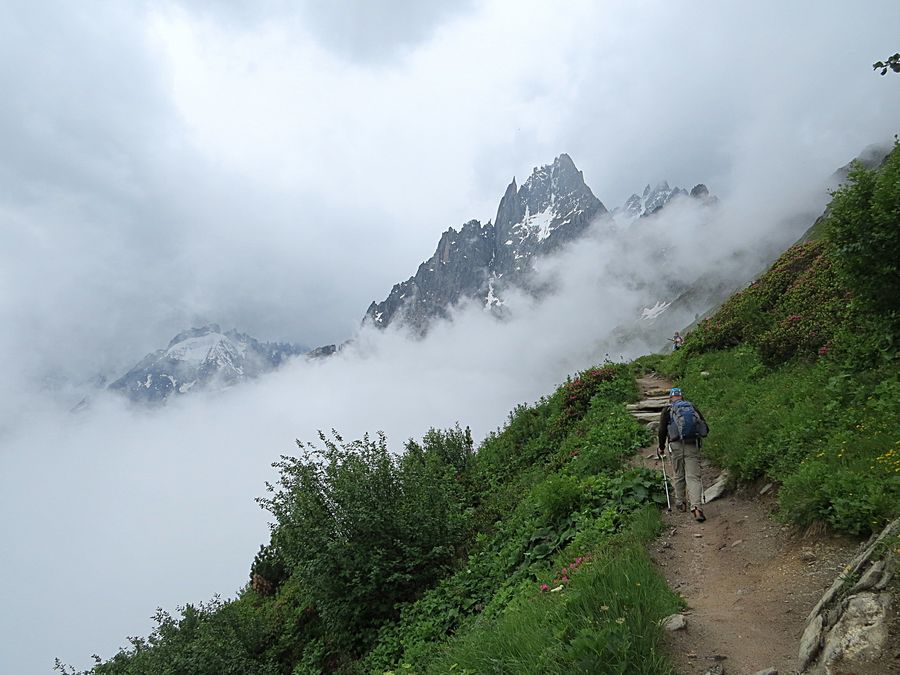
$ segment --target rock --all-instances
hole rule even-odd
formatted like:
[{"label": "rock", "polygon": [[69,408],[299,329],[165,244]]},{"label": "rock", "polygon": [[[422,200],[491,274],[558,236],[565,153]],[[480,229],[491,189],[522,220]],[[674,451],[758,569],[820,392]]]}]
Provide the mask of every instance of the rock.
[{"label": "rock", "polygon": [[800,552],[799,557],[803,562],[811,562],[816,560],[816,555],[813,550],[808,548],[805,548]]},{"label": "rock", "polygon": [[707,371],[701,371],[700,374],[700,376],[706,378],[710,376],[710,373]]},{"label": "rock", "polygon": [[703,535],[700,533],[695,533],[694,536],[696,538],[702,538]]},{"label": "rock", "polygon": [[668,397],[650,397],[635,403],[626,405],[626,409],[632,411],[654,411],[659,412],[668,404]]},{"label": "rock", "polygon": [[871,565],[868,569],[850,591],[849,594],[852,595],[862,591],[868,590],[874,586],[880,581],[885,565],[884,561],[879,561]]},{"label": "rock", "polygon": [[725,671],[724,666],[720,663],[714,665],[705,671],[703,675],[724,675]]},{"label": "rock", "polygon": [[833,601],[843,588],[847,579],[858,572],[868,561],[883,540],[900,528],[900,517],[887,525],[878,536],[873,535],[867,543],[863,546],[861,551],[844,569],[810,612],[807,618],[808,623]]},{"label": "rock", "polygon": [[841,618],[825,637],[822,649],[822,661],[826,666],[839,661],[842,665],[879,659],[889,641],[888,619],[891,601],[890,594],[865,592],[849,597],[846,610]]},{"label": "rock", "polygon": [[728,481],[730,475],[727,469],[723,471],[712,485],[704,491],[704,501],[708,503],[720,497],[725,493]]},{"label": "rock", "polygon": [[760,490],[759,495],[762,496],[769,492],[773,487],[773,483],[768,483]]},{"label": "rock", "polygon": [[800,645],[798,653],[799,667],[800,672],[804,672],[813,661],[819,652],[821,645],[821,636],[823,625],[823,621],[822,617],[817,615],[806,627],[801,638]]},{"label": "rock", "polygon": [[691,197],[697,198],[701,199],[709,196],[709,190],[705,184],[700,183],[696,185],[691,189],[690,194]]},{"label": "rock", "polygon": [[688,626],[684,614],[676,613],[667,617],[662,621],[662,625],[665,630],[672,632],[683,630]]},{"label": "rock", "polygon": [[743,540],[741,539],[734,541],[731,545],[732,548],[737,546],[743,543]]},{"label": "rock", "polygon": [[894,566],[892,556],[887,559],[892,562],[886,566],[880,580],[875,584],[875,589],[879,590],[883,590],[887,585],[892,577],[894,572]]},{"label": "rock", "polygon": [[769,668],[762,670],[758,671],[753,675],[779,675],[777,669],[773,668]]}]

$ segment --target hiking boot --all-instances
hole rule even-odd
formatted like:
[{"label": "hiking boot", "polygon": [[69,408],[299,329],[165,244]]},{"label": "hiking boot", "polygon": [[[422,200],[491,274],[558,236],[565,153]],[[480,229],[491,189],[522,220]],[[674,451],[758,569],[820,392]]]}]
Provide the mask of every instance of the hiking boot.
[{"label": "hiking boot", "polygon": [[687,504],[685,503],[678,503],[677,505],[676,503],[676,508],[678,511],[683,513],[687,511]]},{"label": "hiking boot", "polygon": [[695,506],[691,510],[692,515],[697,522],[704,522],[706,519],[703,512],[700,508]]}]

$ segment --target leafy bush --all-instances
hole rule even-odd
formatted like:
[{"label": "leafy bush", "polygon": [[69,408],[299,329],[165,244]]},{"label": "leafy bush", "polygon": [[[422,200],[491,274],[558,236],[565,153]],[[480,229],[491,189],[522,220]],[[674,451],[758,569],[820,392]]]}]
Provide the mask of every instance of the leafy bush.
[{"label": "leafy bush", "polygon": [[466,526],[458,487],[454,481],[455,467],[448,466],[439,454],[412,443],[410,450],[398,459],[389,453],[384,436],[347,443],[335,433],[332,440],[320,434],[323,449],[308,444],[299,457],[284,456],[275,466],[282,472],[277,486],[269,486],[271,497],[258,500],[276,518],[271,538],[292,571],[308,589],[316,611],[330,635],[334,648],[346,654],[360,653],[370,645],[380,624],[397,616],[396,604],[411,600],[450,569],[456,546],[461,542]]},{"label": "leafy bush", "polygon": [[891,315],[896,323],[900,309],[900,153],[896,147],[879,170],[868,170],[857,164],[852,168],[846,183],[834,193],[827,225],[827,236],[834,249],[835,261],[850,288],[875,311]]}]

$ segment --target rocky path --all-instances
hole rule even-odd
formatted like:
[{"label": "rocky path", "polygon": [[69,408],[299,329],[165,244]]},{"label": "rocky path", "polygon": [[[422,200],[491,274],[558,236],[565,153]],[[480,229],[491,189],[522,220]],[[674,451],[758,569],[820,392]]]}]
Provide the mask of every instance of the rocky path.
[{"label": "rocky path", "polygon": [[[651,546],[651,555],[671,586],[687,603],[685,628],[667,633],[669,648],[679,673],[749,675],[772,668],[782,675],[798,671],[798,650],[806,616],[856,550],[856,541],[822,536],[805,538],[772,519],[774,488],[757,484],[708,502],[704,508],[706,523],[695,523],[689,513],[663,512],[664,532]],[[646,376],[638,381],[648,402],[631,410],[638,418],[653,424],[653,414],[647,414],[653,398],[665,393],[672,383],[654,376]],[[659,469],[654,445],[639,452],[632,463]],[[720,472],[703,460],[703,484],[708,490]],[[710,419],[711,434],[715,434],[715,421]]]}]

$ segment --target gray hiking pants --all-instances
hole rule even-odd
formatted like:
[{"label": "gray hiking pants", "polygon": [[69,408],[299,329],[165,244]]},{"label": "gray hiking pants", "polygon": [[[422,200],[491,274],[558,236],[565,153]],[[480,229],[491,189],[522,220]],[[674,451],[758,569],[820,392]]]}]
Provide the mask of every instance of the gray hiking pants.
[{"label": "gray hiking pants", "polygon": [[669,445],[671,450],[674,467],[674,486],[676,506],[685,502],[685,488],[687,488],[687,493],[689,508],[701,507],[702,497],[702,490],[700,478],[700,452],[697,441],[670,441]]}]

